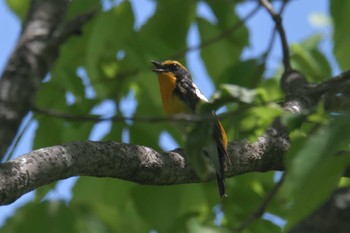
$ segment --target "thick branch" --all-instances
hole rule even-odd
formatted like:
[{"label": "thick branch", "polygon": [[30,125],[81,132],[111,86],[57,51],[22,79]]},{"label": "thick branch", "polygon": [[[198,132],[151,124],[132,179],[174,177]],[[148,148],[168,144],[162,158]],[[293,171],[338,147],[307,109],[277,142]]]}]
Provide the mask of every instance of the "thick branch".
[{"label": "thick branch", "polygon": [[16,134],[19,126],[23,118],[30,109],[41,81],[45,76],[57,57],[59,48],[64,41],[71,35],[79,31],[81,27],[87,20],[91,18],[92,14],[90,13],[76,19],[66,24],[63,24],[64,16],[70,1],[66,0],[61,1],[53,0],[35,0],[33,1],[16,48],[11,57],[0,80],[0,124],[1,128],[0,133],[0,160],[4,155]]},{"label": "thick branch", "polygon": [[[73,142],[33,151],[18,158],[0,165],[0,204],[10,204],[23,194],[48,183],[74,176],[113,177],[143,184],[166,185],[201,182],[192,169],[185,158],[182,150],[166,152],[158,152],[148,147],[114,142],[96,142],[87,141],[83,142]],[[282,156],[289,146],[274,130],[270,130],[256,142],[251,144],[246,141],[230,143],[229,152],[231,164],[227,170],[226,176],[230,177],[248,172],[257,171],[263,172],[283,169]],[[213,180],[216,175],[212,174],[207,180]]]},{"label": "thick branch", "polygon": [[[12,202],[25,193],[51,182],[73,176],[81,175],[103,177],[113,177],[144,184],[169,185],[183,183],[200,182],[185,159],[181,150],[169,152],[159,152],[143,146],[124,144],[113,142],[75,142],[34,151],[14,160],[0,165],[0,203],[7,204]],[[227,177],[256,171],[261,172],[276,170],[283,170],[283,155],[289,149],[288,131],[277,119],[256,142],[252,143],[245,141],[230,143],[229,147],[230,165],[226,172]],[[297,85],[292,89],[301,95],[290,94],[283,106],[286,111],[300,113],[314,106],[321,94],[314,95],[313,88],[327,90],[323,85],[335,85],[330,80],[322,84],[307,87],[305,92],[305,86]],[[348,82],[349,78],[348,71],[333,81],[337,84],[341,82]],[[286,85],[290,84],[285,78]],[[213,175],[207,179],[214,179]]]}]

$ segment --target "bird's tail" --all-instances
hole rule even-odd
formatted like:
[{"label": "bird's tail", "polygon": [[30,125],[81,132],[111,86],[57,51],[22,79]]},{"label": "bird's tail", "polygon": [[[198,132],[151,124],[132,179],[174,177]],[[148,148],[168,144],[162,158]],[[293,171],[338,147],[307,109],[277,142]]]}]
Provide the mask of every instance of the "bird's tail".
[{"label": "bird's tail", "polygon": [[224,180],[225,178],[218,173],[216,173],[217,179],[218,188],[220,197],[223,198],[221,197],[226,196],[226,192]]}]

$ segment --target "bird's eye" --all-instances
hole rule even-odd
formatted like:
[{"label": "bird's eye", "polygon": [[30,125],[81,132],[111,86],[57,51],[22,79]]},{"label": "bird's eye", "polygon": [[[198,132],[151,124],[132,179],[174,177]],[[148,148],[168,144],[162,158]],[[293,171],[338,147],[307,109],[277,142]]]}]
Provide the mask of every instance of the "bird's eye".
[{"label": "bird's eye", "polygon": [[172,70],[176,70],[178,67],[178,65],[176,64],[172,64],[171,67]]}]

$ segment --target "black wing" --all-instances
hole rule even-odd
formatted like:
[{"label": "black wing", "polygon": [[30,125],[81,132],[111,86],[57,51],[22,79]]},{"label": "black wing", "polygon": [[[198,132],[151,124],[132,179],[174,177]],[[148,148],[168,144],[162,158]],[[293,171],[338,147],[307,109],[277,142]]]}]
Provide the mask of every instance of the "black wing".
[{"label": "black wing", "polygon": [[175,89],[174,90],[174,94],[187,104],[193,113],[195,112],[197,104],[202,100],[201,99],[199,95],[198,96],[199,90],[193,85],[190,75],[188,78],[185,74],[185,76],[182,75],[177,77],[177,84]]}]

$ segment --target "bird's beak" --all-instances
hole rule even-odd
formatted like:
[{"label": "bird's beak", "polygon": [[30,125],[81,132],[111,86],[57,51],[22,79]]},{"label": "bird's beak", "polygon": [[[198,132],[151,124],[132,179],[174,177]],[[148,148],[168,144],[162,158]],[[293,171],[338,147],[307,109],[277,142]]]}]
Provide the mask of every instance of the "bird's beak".
[{"label": "bird's beak", "polygon": [[167,71],[163,65],[162,64],[162,63],[155,61],[152,60],[151,62],[155,67],[155,68],[151,70],[158,73],[165,72]]}]

